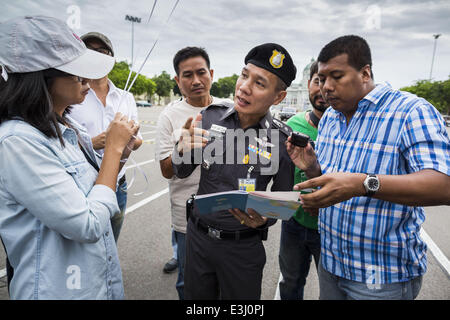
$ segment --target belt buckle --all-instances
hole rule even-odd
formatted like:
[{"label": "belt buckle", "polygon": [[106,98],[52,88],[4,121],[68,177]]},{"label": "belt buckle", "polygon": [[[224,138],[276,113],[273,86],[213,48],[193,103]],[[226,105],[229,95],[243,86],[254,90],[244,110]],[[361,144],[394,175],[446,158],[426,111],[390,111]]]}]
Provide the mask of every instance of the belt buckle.
[{"label": "belt buckle", "polygon": [[220,240],[221,238],[221,231],[208,226],[208,236],[214,239],[216,239]]}]

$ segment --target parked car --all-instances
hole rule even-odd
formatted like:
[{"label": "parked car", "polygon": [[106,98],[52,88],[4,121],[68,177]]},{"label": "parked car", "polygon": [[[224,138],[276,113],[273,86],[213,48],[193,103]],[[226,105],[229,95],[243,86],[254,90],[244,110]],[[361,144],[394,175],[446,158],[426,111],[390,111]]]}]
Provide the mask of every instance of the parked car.
[{"label": "parked car", "polygon": [[297,112],[296,108],[292,107],[283,107],[279,113],[279,116],[281,121],[285,121],[289,119],[290,117],[294,116]]},{"label": "parked car", "polygon": [[150,107],[153,105],[149,102],[144,100],[140,100],[136,102],[137,107]]}]

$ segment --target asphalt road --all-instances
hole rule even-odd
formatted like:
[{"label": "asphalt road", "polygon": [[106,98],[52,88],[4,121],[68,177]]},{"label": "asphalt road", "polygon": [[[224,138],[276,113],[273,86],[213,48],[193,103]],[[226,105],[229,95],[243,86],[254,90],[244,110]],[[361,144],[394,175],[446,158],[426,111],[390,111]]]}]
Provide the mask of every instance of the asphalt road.
[{"label": "asphalt road", "polygon": [[[177,273],[165,274],[162,270],[164,265],[172,255],[171,241],[170,210],[167,181],[161,176],[158,162],[154,161],[155,138],[157,133],[155,125],[162,107],[138,108],[144,142],[143,146],[132,156],[133,161],[128,161],[127,179],[129,183],[135,177],[129,191],[127,213],[118,243],[119,256],[122,268],[126,299],[174,300],[178,298],[175,288]],[[424,277],[421,291],[418,297],[419,300],[437,299],[442,300],[450,300],[450,274],[441,266],[443,259],[437,260],[429,248],[428,253],[428,271]],[[278,262],[279,241],[281,223],[279,222],[270,228],[268,240],[264,242],[267,256],[267,261],[264,271],[262,294],[262,299],[271,300],[277,297],[277,286],[280,276]],[[447,259],[450,257],[450,207],[426,207],[426,220],[423,226],[429,236]],[[317,274],[312,266],[305,290],[305,299],[312,300],[318,299],[319,292]],[[7,278],[3,277],[0,281],[0,299],[9,299],[5,283]],[[5,270],[5,252],[0,247],[0,278]],[[138,163],[140,167],[132,167]]]}]

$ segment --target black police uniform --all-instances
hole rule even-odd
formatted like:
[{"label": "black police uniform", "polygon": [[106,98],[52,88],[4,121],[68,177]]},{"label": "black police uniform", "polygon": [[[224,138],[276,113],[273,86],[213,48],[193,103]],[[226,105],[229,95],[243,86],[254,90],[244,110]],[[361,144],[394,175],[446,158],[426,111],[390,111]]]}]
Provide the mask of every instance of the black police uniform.
[{"label": "black police uniform", "polygon": [[[267,225],[261,227],[256,230],[243,225],[232,215],[227,211],[220,211],[205,215],[199,216],[194,207],[194,211],[188,223],[186,245],[185,288],[185,299],[206,299],[217,298],[218,290],[217,284],[219,281],[221,298],[230,298],[259,299],[261,288],[262,272],[265,262],[265,251],[261,241],[267,231],[268,226],[274,224],[277,220],[270,219]],[[276,151],[279,156],[278,171],[272,175],[261,175],[261,170],[274,164],[249,163],[245,165],[243,159],[237,159],[234,154],[234,164],[226,164],[227,150],[231,150],[229,143],[234,144],[233,150],[236,155],[238,149],[237,140],[229,142],[224,134],[222,138],[224,149],[222,156],[223,164],[211,163],[204,159],[202,164],[200,181],[197,195],[234,190],[238,190],[238,179],[247,177],[250,167],[254,168],[250,173],[250,178],[256,178],[256,191],[265,191],[269,183],[273,180],[271,191],[292,191],[294,180],[294,166],[286,150],[285,142],[292,130],[278,120],[273,120],[269,111],[256,126],[248,128],[243,132],[252,128],[259,135],[261,129],[267,130],[267,142],[265,147],[256,141],[245,140],[245,149],[249,155],[249,145],[257,146],[259,150],[267,151],[272,155],[271,159],[277,158],[273,155]],[[225,105],[213,105],[202,111],[202,128],[210,131],[213,124],[229,129],[239,129],[240,125],[238,115],[233,106]],[[180,179],[189,176],[198,164],[173,165],[175,173]],[[266,145],[271,145],[273,130],[278,130],[278,143],[271,148]]]},{"label": "black police uniform", "polygon": [[[266,255],[262,240],[266,238],[268,227],[277,221],[270,218],[265,225],[255,229],[243,225],[230,213],[226,210],[201,215],[194,209],[188,221],[186,239],[186,257],[184,278],[186,299],[260,299],[263,270],[266,260]],[[271,191],[292,191],[294,182],[294,166],[286,150],[285,142],[292,130],[280,121],[272,118],[269,111],[255,126],[244,129],[244,133],[253,128],[257,137],[245,139],[245,153],[252,161],[247,161],[239,155],[238,138],[232,138],[219,131],[227,129],[241,129],[238,115],[232,104],[212,105],[202,111],[202,128],[216,133],[213,141],[223,145],[211,153],[216,161],[211,161],[205,151],[202,162],[201,175],[197,195],[235,190],[239,189],[239,179],[244,178],[256,179],[255,191],[265,191],[272,180]],[[188,177],[200,163],[194,164],[194,150],[191,154],[191,163],[173,164],[174,173],[180,178]],[[277,160],[278,170],[268,175],[267,170]],[[264,155],[266,159],[254,156],[256,152]],[[175,149],[171,159],[179,157]],[[246,63],[250,54],[262,46],[253,49],[246,58]],[[227,164],[227,159],[233,159],[232,164]],[[265,57],[267,52],[259,50]],[[273,44],[262,45],[272,48]],[[222,159],[221,163],[216,159]]]}]

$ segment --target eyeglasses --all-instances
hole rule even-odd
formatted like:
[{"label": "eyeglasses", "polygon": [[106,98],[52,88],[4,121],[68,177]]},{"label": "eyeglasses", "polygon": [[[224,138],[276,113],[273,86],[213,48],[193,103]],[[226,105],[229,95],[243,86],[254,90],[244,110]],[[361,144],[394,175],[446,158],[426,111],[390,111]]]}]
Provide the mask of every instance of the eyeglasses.
[{"label": "eyeglasses", "polygon": [[100,53],[108,55],[112,55],[111,51],[108,49],[103,47],[95,48],[90,46],[86,46],[88,49],[96,51]]},{"label": "eyeglasses", "polygon": [[79,76],[77,76],[55,69],[51,68],[44,71],[44,76],[47,80],[48,79],[59,77],[71,77],[76,81],[81,83],[85,83],[90,80]]},{"label": "eyeglasses", "polygon": [[74,76],[74,77],[77,82],[85,83],[90,79],[83,78],[78,76]]}]

